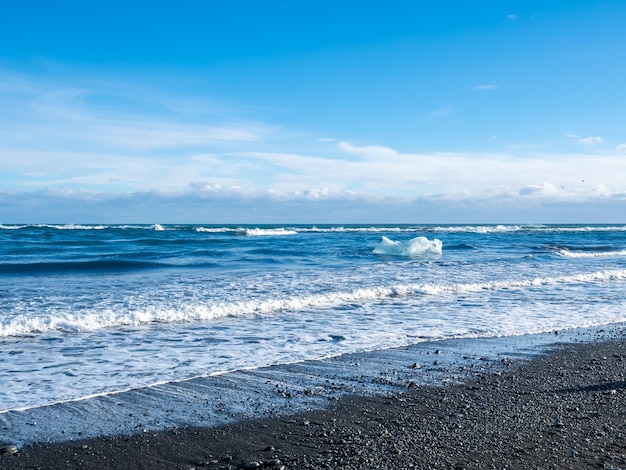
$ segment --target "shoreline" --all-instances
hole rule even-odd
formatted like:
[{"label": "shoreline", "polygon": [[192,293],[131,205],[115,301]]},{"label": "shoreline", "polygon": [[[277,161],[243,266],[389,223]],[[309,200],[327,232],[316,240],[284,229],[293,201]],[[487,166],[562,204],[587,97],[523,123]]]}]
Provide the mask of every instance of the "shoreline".
[{"label": "shoreline", "polygon": [[[626,343],[623,324],[551,336],[532,336],[544,345],[542,350],[528,338],[517,338],[518,344],[509,344],[508,352],[501,352],[502,339],[448,340],[423,346],[349,356],[340,362],[362,373],[364,365],[354,362],[356,357],[369,358],[368,371],[351,387],[333,379],[342,375],[338,358],[295,366],[267,368],[254,372],[255,382],[240,383],[233,393],[249,390],[246,386],[266,382],[266,392],[251,390],[267,408],[233,416],[221,423],[200,426],[183,420],[166,430],[135,428],[134,432],[121,432],[82,440],[82,434],[65,441],[32,440],[13,455],[0,455],[0,468],[241,468],[245,463],[271,462],[293,468],[483,468],[510,466],[514,468],[626,468]],[[316,387],[298,389],[284,380],[290,375],[311,375],[315,366],[320,367],[317,376],[328,381],[328,395],[321,395]],[[440,368],[449,380],[443,385],[412,379],[430,370],[435,375]],[[247,409],[252,403],[242,396],[238,402],[231,395],[232,409]],[[96,428],[96,417],[79,408],[76,419],[83,417]],[[10,444],[10,430],[5,424],[1,433],[3,443]],[[111,414],[124,406],[108,404]],[[418,359],[422,364],[410,363],[409,357]],[[491,356],[481,354],[491,346]],[[374,384],[383,392],[372,393]],[[241,375],[227,380],[242,381]],[[312,384],[310,376],[301,383]],[[274,394],[266,401],[269,388]]]},{"label": "shoreline", "polygon": [[504,367],[503,360],[528,359],[560,343],[599,341],[619,336],[624,324],[506,337],[466,338],[426,341],[408,346],[341,355],[328,358],[238,371],[107,394],[17,411],[0,412],[0,441],[20,446],[36,443],[53,443],[105,436],[129,435],[146,432],[160,432],[185,426],[216,427],[256,418],[273,417],[329,407],[337,400],[348,395],[371,396],[392,396],[405,390],[409,384],[438,386],[463,382],[480,373],[496,373]]}]

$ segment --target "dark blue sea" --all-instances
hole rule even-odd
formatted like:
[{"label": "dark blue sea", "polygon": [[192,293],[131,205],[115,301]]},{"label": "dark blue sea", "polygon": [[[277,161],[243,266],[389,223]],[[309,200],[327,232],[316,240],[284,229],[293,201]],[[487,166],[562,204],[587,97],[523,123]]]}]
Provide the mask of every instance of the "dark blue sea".
[{"label": "dark blue sea", "polygon": [[453,226],[407,225],[367,226],[55,225],[0,225],[0,394],[0,412],[23,409],[224,372],[381,349],[449,338],[509,336],[626,322],[626,226],[511,226]]}]

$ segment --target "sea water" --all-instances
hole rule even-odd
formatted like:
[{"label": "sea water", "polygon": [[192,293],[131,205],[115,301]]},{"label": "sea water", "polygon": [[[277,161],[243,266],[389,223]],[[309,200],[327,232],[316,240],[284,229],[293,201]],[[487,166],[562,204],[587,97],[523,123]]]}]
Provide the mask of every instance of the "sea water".
[{"label": "sea water", "polygon": [[92,225],[4,225],[0,230],[0,412],[30,409],[60,402],[233,371],[452,338],[509,336],[626,322],[626,226],[495,226],[436,226],[424,225],[342,226]]}]

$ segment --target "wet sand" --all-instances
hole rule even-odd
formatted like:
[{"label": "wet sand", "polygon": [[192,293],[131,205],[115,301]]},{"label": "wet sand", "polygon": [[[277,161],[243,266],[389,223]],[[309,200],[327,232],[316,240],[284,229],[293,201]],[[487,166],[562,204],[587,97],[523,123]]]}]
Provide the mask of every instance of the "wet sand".
[{"label": "wet sand", "polygon": [[410,382],[403,390],[390,396],[344,396],[332,401],[330,408],[268,418],[251,419],[223,426],[206,428],[182,426],[166,432],[143,432],[133,435],[80,440],[65,443],[25,445],[14,455],[0,455],[0,468],[83,469],[234,469],[239,468],[348,469],[459,468],[626,468],[626,340],[619,336],[613,340],[591,343],[567,343],[546,354],[527,360],[502,359],[498,369],[486,369],[467,376],[464,383],[444,386],[421,386]]}]

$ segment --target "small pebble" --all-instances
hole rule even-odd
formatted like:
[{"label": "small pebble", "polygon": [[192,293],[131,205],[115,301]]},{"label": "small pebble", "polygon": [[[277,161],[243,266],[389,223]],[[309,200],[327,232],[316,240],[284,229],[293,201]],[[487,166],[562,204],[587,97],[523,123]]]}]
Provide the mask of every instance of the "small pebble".
[{"label": "small pebble", "polygon": [[244,466],[244,468],[249,469],[262,467],[260,462],[253,461],[246,463]]},{"label": "small pebble", "polygon": [[17,447],[14,445],[5,445],[7,446],[0,447],[0,455],[7,454],[13,454],[17,453]]}]

